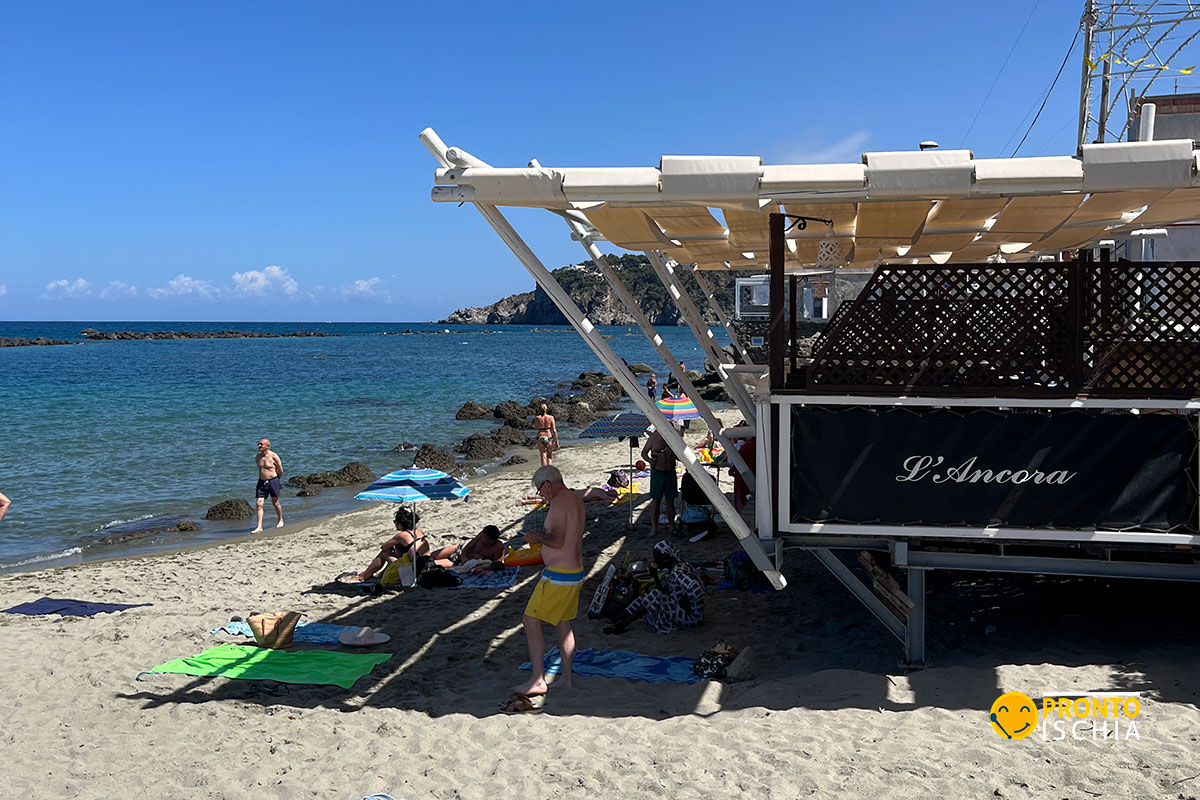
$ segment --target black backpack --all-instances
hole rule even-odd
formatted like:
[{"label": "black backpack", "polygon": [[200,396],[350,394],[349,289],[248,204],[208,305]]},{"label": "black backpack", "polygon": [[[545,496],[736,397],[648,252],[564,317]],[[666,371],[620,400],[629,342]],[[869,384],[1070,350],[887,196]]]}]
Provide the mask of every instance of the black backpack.
[{"label": "black backpack", "polygon": [[458,575],[443,567],[435,564],[429,564],[417,579],[417,583],[423,588],[433,588],[456,587],[460,585],[461,579]]}]

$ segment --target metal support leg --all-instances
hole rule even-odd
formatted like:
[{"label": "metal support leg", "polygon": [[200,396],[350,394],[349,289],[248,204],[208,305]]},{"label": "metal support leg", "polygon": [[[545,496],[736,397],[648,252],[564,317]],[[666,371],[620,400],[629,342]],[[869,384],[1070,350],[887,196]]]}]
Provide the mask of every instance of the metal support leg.
[{"label": "metal support leg", "polygon": [[871,613],[875,615],[894,636],[902,642],[906,642],[906,625],[882,603],[871,588],[862,583],[854,573],[840,561],[833,552],[827,549],[812,549],[812,553]]},{"label": "metal support leg", "polygon": [[907,572],[908,580],[907,593],[915,605],[909,612],[905,638],[905,657],[907,665],[911,667],[923,667],[926,661],[925,644],[925,569],[909,568]]}]

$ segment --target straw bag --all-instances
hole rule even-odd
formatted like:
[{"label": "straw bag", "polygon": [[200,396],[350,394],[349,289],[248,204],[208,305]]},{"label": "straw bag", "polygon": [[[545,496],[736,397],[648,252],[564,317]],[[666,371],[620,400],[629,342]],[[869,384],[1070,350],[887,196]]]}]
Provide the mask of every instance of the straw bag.
[{"label": "straw bag", "polygon": [[281,649],[292,645],[294,631],[297,624],[303,615],[299,612],[289,611],[283,611],[250,616],[247,621],[251,629],[256,642],[261,647],[272,649]]}]

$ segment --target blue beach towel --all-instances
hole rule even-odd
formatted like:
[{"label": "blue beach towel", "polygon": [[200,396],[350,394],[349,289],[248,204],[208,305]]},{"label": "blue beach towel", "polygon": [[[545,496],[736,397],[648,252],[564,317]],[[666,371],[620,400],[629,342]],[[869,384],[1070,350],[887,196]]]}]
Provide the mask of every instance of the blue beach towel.
[{"label": "blue beach towel", "polygon": [[54,614],[58,614],[62,616],[90,616],[100,613],[109,613],[142,606],[149,606],[149,603],[127,604],[94,602],[44,597],[34,601],[16,605],[7,609],[3,609],[3,613],[20,614],[31,616]]},{"label": "blue beach towel", "polygon": [[461,576],[463,581],[455,588],[500,589],[511,587],[516,583],[520,569],[514,566],[497,571],[490,571],[477,575],[469,573]]},{"label": "blue beach towel", "polygon": [[[651,683],[673,682],[680,683],[694,683],[702,680],[692,672],[696,659],[681,657],[656,657],[628,651],[587,649],[576,652],[573,663],[574,674],[587,677],[616,677]],[[546,674],[557,674],[562,667],[558,648],[554,647],[546,654],[544,662]],[[524,662],[519,669],[531,670],[531,662]]]},{"label": "blue beach towel", "polygon": [[[320,623],[310,623],[306,621],[299,621],[294,633],[293,641],[307,643],[327,645],[340,645],[339,637],[344,632],[357,630],[352,626],[344,626]],[[212,635],[222,632],[235,636],[252,637],[253,633],[248,623],[244,621],[236,621],[228,623],[222,627],[210,630]]]}]

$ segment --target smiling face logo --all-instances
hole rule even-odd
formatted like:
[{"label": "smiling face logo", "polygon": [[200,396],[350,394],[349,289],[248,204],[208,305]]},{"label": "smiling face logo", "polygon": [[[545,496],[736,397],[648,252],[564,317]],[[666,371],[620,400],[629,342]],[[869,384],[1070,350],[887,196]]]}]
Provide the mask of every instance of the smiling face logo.
[{"label": "smiling face logo", "polygon": [[1031,698],[1021,692],[1008,692],[998,697],[991,707],[989,720],[993,729],[998,735],[1010,740],[1023,739],[1031,734],[1038,721],[1037,708]]}]

